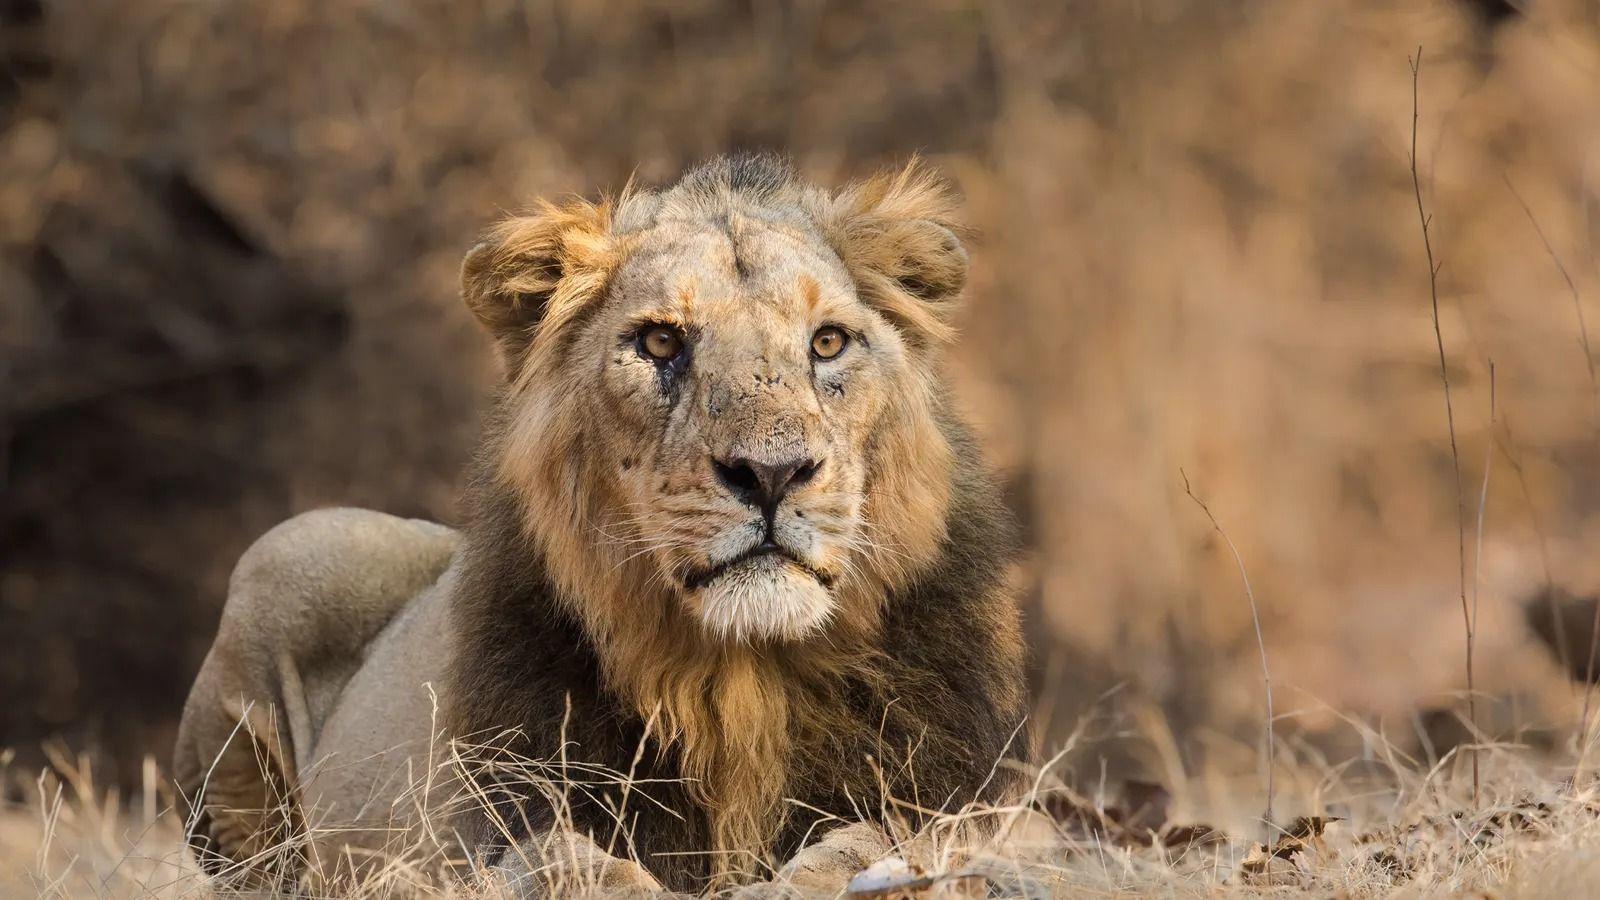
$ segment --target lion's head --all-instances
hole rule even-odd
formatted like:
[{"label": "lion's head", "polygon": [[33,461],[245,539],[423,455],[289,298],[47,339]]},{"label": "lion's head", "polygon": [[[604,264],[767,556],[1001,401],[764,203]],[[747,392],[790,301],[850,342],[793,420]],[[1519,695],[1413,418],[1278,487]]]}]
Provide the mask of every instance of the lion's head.
[{"label": "lion's head", "polygon": [[952,203],[941,182],[917,165],[830,193],[804,183],[780,160],[741,156],[704,164],[664,191],[626,191],[613,201],[550,203],[500,224],[463,264],[464,299],[497,340],[509,373],[497,474],[523,498],[528,536],[539,543],[558,587],[602,636],[646,622],[686,619],[718,642],[795,642],[841,627],[870,627],[882,596],[932,559],[942,538],[950,489],[951,447],[939,427],[936,351],[950,336],[949,314],[966,278],[967,258],[954,230]]}]

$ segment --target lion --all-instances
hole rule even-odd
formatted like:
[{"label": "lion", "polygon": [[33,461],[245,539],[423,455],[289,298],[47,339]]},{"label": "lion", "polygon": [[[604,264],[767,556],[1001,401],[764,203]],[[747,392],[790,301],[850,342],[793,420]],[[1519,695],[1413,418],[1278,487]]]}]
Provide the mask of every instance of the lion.
[{"label": "lion", "polygon": [[535,895],[578,883],[610,889],[700,891],[756,881],[838,892],[852,873],[890,850],[889,828],[1008,794],[1020,776],[1002,758],[1027,756],[1024,648],[1008,574],[1016,532],[974,441],[955,412],[939,365],[969,268],[951,191],[921,162],[831,191],[804,182],[784,159],[759,155],[714,158],[662,190],[627,189],[611,200],[547,202],[498,224],[462,263],[463,300],[494,340],[507,377],[471,471],[462,530],[355,509],[311,511],[276,527],[247,551],[234,570],[219,630],[185,707],[173,760],[195,854],[215,873],[296,882],[354,877],[403,845],[427,860]]}]

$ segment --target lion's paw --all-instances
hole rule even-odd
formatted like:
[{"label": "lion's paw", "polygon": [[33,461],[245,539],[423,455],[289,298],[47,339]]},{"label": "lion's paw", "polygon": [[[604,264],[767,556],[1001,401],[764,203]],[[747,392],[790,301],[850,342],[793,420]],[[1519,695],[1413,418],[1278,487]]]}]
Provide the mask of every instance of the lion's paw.
[{"label": "lion's paw", "polygon": [[807,900],[814,897],[823,896],[784,880],[775,880],[743,885],[722,896],[730,900]]}]

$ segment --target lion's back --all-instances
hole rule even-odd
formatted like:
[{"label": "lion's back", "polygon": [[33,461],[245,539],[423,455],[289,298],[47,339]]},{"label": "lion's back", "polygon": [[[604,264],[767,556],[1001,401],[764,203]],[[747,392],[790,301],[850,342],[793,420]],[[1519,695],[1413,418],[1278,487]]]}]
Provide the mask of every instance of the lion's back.
[{"label": "lion's back", "polygon": [[459,541],[455,530],[441,524],[355,508],[326,508],[300,514],[267,531],[241,556],[230,579],[229,594],[219,629],[219,641],[241,633],[271,628],[274,640],[288,640],[301,650],[331,652],[369,641],[409,599],[434,582],[449,563]]}]

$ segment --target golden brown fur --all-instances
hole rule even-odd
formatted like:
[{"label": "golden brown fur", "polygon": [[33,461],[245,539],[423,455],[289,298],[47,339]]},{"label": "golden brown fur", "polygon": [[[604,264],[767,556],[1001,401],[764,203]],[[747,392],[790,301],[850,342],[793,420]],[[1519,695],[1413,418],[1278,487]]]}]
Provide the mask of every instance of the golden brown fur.
[{"label": "golden brown fur", "polygon": [[[638,509],[638,499],[616,484],[615,469],[652,452],[628,423],[596,419],[594,366],[572,364],[570,330],[581,328],[594,303],[604,304],[617,268],[647,233],[615,234],[616,219],[632,206],[657,202],[630,192],[601,204],[571,200],[501,224],[463,270],[466,301],[498,337],[511,371],[510,413],[496,474],[523,498],[526,536],[538,545],[555,586],[595,640],[607,686],[628,698],[639,715],[653,721],[661,741],[677,748],[697,799],[709,810],[717,850],[765,846],[777,827],[793,728],[827,732],[836,710],[795,704],[785,685],[794,679],[823,683],[850,668],[865,670],[883,599],[931,561],[943,539],[954,457],[937,421],[935,351],[953,336],[949,309],[964,280],[965,256],[954,237],[954,206],[943,184],[917,163],[832,196],[791,181],[762,202],[790,204],[807,216],[844,266],[863,303],[891,322],[904,338],[903,364],[869,389],[878,414],[857,418],[850,445],[864,449],[874,488],[858,511],[871,544],[855,558],[838,558],[837,608],[821,640],[809,641],[804,653],[788,653],[710,633],[682,609],[656,558],[609,534],[628,535],[629,521],[615,512]],[[733,247],[759,226],[726,194],[681,198],[680,204],[725,216]],[[688,282],[672,296],[668,313],[678,322],[693,321],[698,287]],[[817,281],[808,276],[795,283],[809,310],[819,305]]]},{"label": "golden brown fur", "polygon": [[[804,183],[780,160],[749,157],[712,160],[664,191],[626,191],[613,201],[546,204],[497,226],[463,263],[464,300],[497,340],[508,375],[473,472],[463,533],[356,510],[312,514],[284,523],[248,554],[231,589],[222,631],[186,707],[177,759],[195,824],[193,842],[222,872],[253,867],[251,825],[321,828],[305,855],[271,865],[273,877],[358,870],[407,843],[435,857],[474,847],[478,870],[519,885],[570,877],[574,859],[612,884],[685,890],[762,877],[799,850],[787,871],[835,891],[849,873],[826,863],[876,852],[872,828],[992,796],[1009,782],[997,758],[1025,751],[1021,637],[1006,578],[1013,529],[975,447],[949,406],[937,362],[967,270],[947,189],[919,165],[831,193]],[[244,707],[286,722],[265,774],[251,771],[252,755],[229,750]],[[443,734],[487,763],[407,790],[405,774],[434,773]],[[558,760],[629,777],[622,783],[544,779],[539,765]],[[289,818],[232,809],[267,795],[287,797]],[[863,819],[869,824],[817,845],[814,828]],[[422,814],[456,809],[442,826]]]}]

